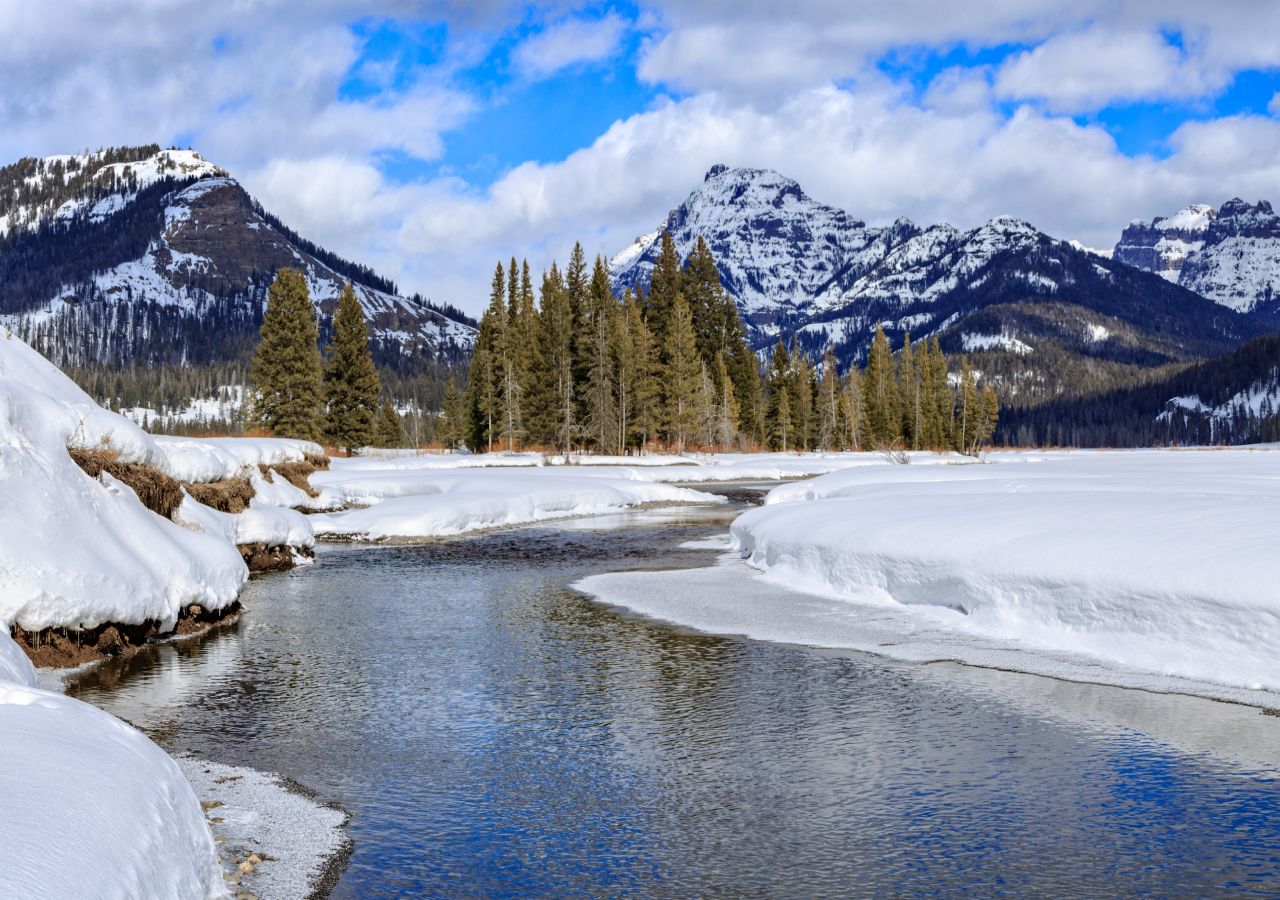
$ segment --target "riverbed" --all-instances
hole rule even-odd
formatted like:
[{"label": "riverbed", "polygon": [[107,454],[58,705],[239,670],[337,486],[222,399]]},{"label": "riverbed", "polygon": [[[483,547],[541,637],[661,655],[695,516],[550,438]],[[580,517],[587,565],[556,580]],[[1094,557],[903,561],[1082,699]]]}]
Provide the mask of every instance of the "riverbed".
[{"label": "riverbed", "polygon": [[1248,707],[943,664],[906,664],[868,655],[700,634],[604,606],[567,587],[582,576],[609,571],[706,566],[715,552],[696,543],[724,532],[734,508],[645,513],[511,530],[415,546],[321,546],[315,565],[253,580],[242,598],[246,612],[237,624],[201,641],[162,645],[80,676],[69,692],[132,722],[170,751],[281,774],[349,812],[353,852],[332,896],[864,896],[868,895],[1195,896],[1280,892],[1280,720]]}]

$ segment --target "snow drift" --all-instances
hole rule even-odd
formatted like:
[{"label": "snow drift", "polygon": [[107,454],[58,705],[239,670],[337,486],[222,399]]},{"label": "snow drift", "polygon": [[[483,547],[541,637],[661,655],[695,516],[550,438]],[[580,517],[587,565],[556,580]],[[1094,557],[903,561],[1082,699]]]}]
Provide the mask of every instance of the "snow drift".
[{"label": "snow drift", "polygon": [[309,516],[316,533],[374,540],[450,536],[483,529],[529,523],[555,518],[604,514],[646,504],[721,503],[725,498],[687,489],[620,478],[581,474],[577,469],[560,470],[540,469],[531,471],[490,469],[461,472],[448,469],[366,474],[345,482],[326,480],[330,488],[340,483],[349,498],[375,505],[331,514]]},{"label": "snow drift", "polygon": [[1254,690],[1280,691],[1280,667],[1274,651],[1280,636],[1280,456],[1271,451],[992,454],[989,465],[921,468],[910,466],[845,471],[774,489],[763,507],[743,513],[731,527],[735,547],[773,583],[865,604],[896,607],[951,630],[1053,652],[1080,654],[1139,672]]}]

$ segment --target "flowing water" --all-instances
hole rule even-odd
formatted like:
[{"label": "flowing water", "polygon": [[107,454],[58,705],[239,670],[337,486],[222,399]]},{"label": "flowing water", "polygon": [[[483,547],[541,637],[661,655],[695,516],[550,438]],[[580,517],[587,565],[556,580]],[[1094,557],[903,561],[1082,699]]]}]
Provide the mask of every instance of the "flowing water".
[{"label": "flowing water", "polygon": [[724,530],[692,512],[666,523],[648,515],[612,524],[519,529],[421,546],[323,547],[315,566],[254,580],[242,598],[248,611],[237,625],[199,642],[162,645],[82,677],[70,692],[142,727],[167,749],[282,773],[350,811],[354,853],[333,896],[953,896],[1280,895],[1280,783],[1273,767],[1202,750],[1205,732],[1264,757],[1280,742],[1280,721],[1248,708],[943,665],[907,665],[869,656],[699,635],[600,606],[565,587],[583,574],[631,568],[668,568],[705,564],[710,555],[678,544]]}]

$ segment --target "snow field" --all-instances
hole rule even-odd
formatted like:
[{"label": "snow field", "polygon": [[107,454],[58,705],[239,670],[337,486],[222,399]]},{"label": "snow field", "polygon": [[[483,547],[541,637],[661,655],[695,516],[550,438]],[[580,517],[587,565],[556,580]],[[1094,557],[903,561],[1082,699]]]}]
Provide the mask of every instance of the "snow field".
[{"label": "snow field", "polygon": [[462,472],[446,470],[393,473],[394,477],[376,478],[372,472],[341,485],[345,495],[374,505],[337,513],[309,516],[317,534],[372,540],[450,536],[483,529],[529,523],[562,517],[600,515],[646,504],[723,503],[725,498],[696,491],[660,484],[611,477],[580,474],[579,470],[539,469],[530,471],[487,469]]},{"label": "snow field", "polygon": [[743,513],[730,528],[735,548],[770,581],[803,591],[902,610],[948,630],[1053,653],[1079,654],[1135,671],[1251,690],[1280,691],[1280,665],[1273,650],[1280,635],[1280,457],[1265,451],[1225,450],[1208,452],[1141,451],[1117,453],[991,454],[988,465],[922,469],[911,466],[846,471],[775,488],[763,507]]}]

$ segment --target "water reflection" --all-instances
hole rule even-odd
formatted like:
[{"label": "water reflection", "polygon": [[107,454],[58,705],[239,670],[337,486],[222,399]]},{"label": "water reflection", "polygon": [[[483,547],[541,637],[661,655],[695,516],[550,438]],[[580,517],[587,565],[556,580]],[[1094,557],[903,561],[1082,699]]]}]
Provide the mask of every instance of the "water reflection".
[{"label": "water reflection", "polygon": [[81,680],[74,692],[140,725],[168,746],[286,774],[351,810],[356,850],[336,896],[541,895],[771,896],[973,894],[1108,896],[1143,892],[1171,896],[1280,891],[1280,784],[1257,767],[1178,749],[1161,731],[1172,719],[1214,708],[1264,757],[1280,722],[1210,704],[949,666],[905,665],[863,656],[696,635],[596,605],[563,587],[581,574],[611,569],[704,564],[708,555],[677,546],[710,533],[706,523],[641,521],[603,530],[544,528],[413,547],[333,548],[315,566],[250,585],[242,623],[197,645],[167,645]]}]

